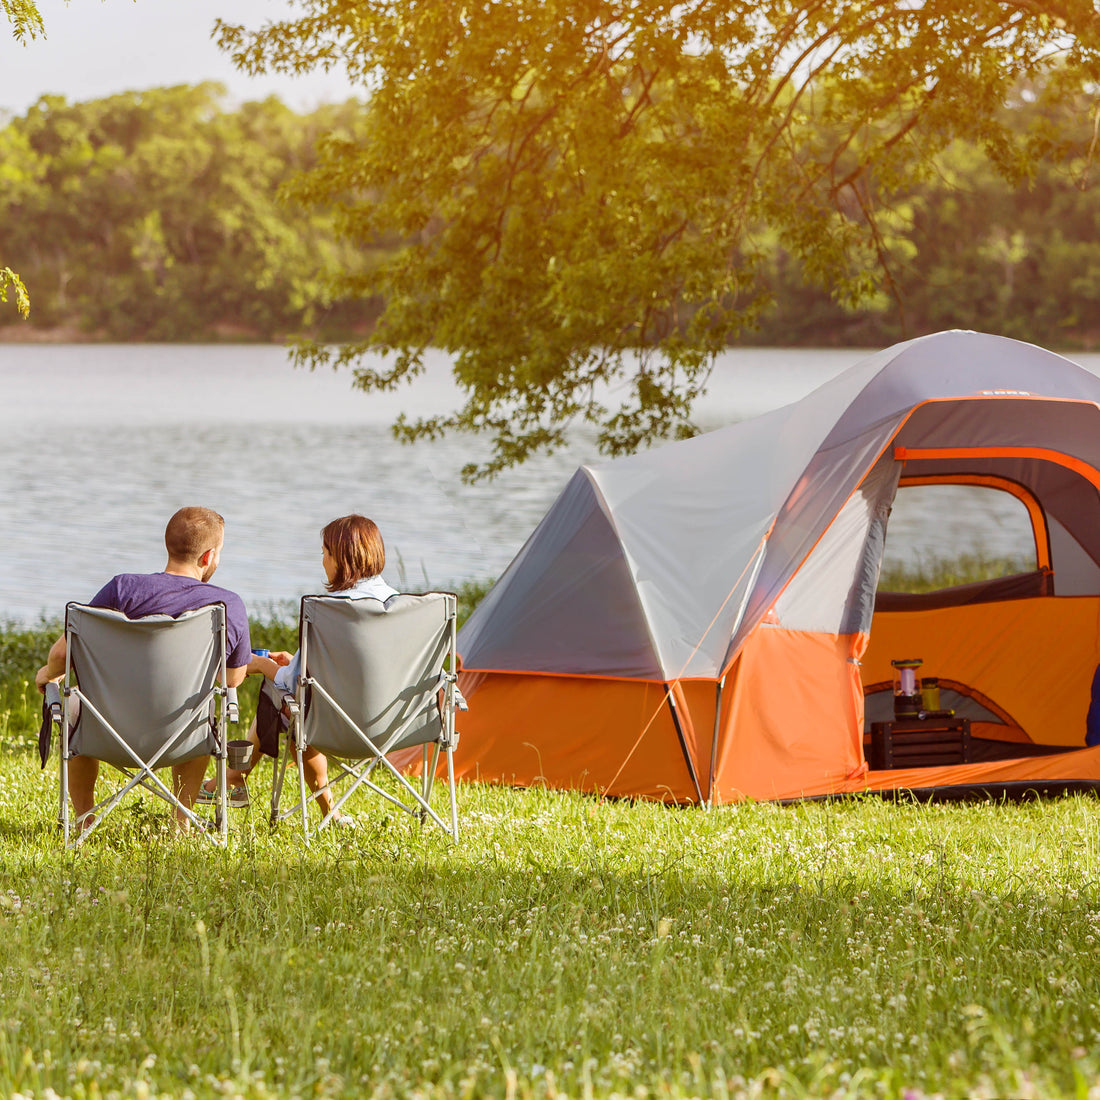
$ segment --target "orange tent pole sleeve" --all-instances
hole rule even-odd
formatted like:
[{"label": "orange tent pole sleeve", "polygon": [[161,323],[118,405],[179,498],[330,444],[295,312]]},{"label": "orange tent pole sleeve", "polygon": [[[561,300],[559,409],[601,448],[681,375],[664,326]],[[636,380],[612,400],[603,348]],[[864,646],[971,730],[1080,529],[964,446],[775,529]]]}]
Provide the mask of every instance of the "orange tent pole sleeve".
[{"label": "orange tent pole sleeve", "polygon": [[1072,470],[1086,479],[1100,491],[1100,472],[1082,460],[1049,448],[1021,447],[926,448],[894,447],[894,459],[903,462],[913,460],[936,460],[962,458],[1028,458],[1048,461]]}]

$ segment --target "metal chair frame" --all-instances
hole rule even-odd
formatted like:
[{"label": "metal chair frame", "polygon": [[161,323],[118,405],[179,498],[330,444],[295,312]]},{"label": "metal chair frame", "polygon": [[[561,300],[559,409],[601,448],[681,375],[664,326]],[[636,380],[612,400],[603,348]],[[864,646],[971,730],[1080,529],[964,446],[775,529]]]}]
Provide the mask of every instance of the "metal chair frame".
[{"label": "metal chair frame", "polygon": [[[226,688],[226,613],[223,603],[205,605],[217,611],[220,648],[220,665],[218,681],[210,685],[206,698],[209,702],[216,771],[216,790],[214,832],[210,831],[208,822],[182,803],[155,772],[159,760],[173,744],[167,740],[149,760],[143,760],[73,678],[72,633],[68,608],[86,606],[70,602],[66,607],[66,662],[63,686],[59,691],[56,684],[49,685],[48,701],[52,720],[60,729],[59,823],[67,849],[79,847],[133,789],[142,787],[182,812],[198,831],[215,844],[226,845],[228,832],[226,765],[227,725],[239,720],[236,688]],[[72,753],[69,742],[71,732],[68,701],[74,699],[96,717],[114,741],[133,762],[132,767],[105,762],[127,778],[123,785],[87,812],[96,817],[90,828],[78,830],[75,840],[70,841],[71,824],[69,807],[68,766]]]},{"label": "metal chair frame", "polygon": [[[320,695],[363,745],[363,756],[354,762],[337,754],[325,755],[339,766],[339,773],[328,782],[330,792],[336,783],[350,779],[350,785],[334,802],[333,809],[323,816],[317,830],[326,829],[353,793],[363,786],[422,822],[429,818],[454,841],[459,839],[453,756],[458,739],[454,718],[456,709],[467,710],[466,702],[457,688],[456,662],[457,646],[457,597],[451,593],[437,593],[446,599],[448,646],[444,668],[431,692],[442,694],[439,737],[422,745],[422,773],[419,791],[387,757],[417,717],[415,711],[380,745],[351,717],[320,681],[308,674],[300,676],[295,693],[284,693],[282,702],[290,714],[281,767],[277,769],[273,785],[270,823],[273,827],[299,813],[306,845],[310,837],[308,808],[321,792],[307,793],[303,768],[304,730],[307,691]],[[450,821],[444,821],[429,803],[440,752],[446,753]],[[298,771],[299,801],[287,811],[279,809],[291,751],[295,753]],[[409,801],[404,801],[377,785],[370,777],[379,766],[395,780]],[[300,623],[300,648],[301,668],[306,671],[311,626],[303,613]]]}]

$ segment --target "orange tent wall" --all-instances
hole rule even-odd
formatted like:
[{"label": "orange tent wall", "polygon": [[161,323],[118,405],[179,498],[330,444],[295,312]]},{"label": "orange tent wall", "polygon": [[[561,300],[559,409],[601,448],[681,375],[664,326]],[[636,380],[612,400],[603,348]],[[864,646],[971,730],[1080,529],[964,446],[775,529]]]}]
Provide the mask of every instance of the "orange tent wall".
[{"label": "orange tent wall", "polygon": [[[892,679],[891,657],[923,657],[925,672],[971,685],[1014,717],[1036,742],[1052,744],[1082,744],[1092,673],[1100,657],[1100,597],[1030,599],[925,611],[876,614],[870,637],[796,631],[765,623],[751,633],[729,671],[723,695],[713,801],[720,803],[750,798],[763,800],[871,790],[1047,780],[1100,780],[1100,749],[1051,756],[947,767],[868,772],[863,753],[863,684]],[[664,685],[659,682],[471,670],[459,675],[471,709],[457,718],[462,737],[455,755],[456,776],[470,780],[553,787],[685,803],[698,801],[670,715]],[[716,685],[713,680],[683,681],[675,687],[684,731],[705,799],[708,789]],[[862,674],[856,663],[864,649]]]},{"label": "orange tent wall", "polygon": [[[1100,659],[1100,600],[1096,597],[1044,597],[930,610],[876,613],[861,675],[866,685],[894,679],[890,659],[922,658],[921,674],[957,681],[977,690],[1010,715],[1035,744],[1083,745],[1092,676]],[[988,727],[981,734],[993,733],[996,727]]]},{"label": "orange tent wall", "polygon": [[863,635],[833,635],[791,630],[763,624],[747,638],[727,680],[714,799],[718,803],[744,798],[767,799],[798,797],[807,789],[835,789],[864,770],[862,745],[863,699],[858,666],[854,662],[866,641]]},{"label": "orange tent wall", "polygon": [[[678,802],[696,802],[697,798],[670,714],[663,684],[644,681],[499,672],[462,672],[458,681],[469,702],[469,711],[458,715],[457,726],[461,736],[454,758],[457,778],[523,785],[545,784],[552,787]],[[705,798],[707,788],[715,693],[714,681],[690,681],[678,686],[681,721]]]}]

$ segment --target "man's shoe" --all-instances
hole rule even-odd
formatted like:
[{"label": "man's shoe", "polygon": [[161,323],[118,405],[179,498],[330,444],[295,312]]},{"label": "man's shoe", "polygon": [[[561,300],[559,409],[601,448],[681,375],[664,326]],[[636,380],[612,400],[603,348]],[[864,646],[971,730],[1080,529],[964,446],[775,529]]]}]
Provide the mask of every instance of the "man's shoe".
[{"label": "man's shoe", "polygon": [[352,830],[357,828],[357,823],[354,818],[347,814],[341,814],[332,818],[331,824],[338,828]]},{"label": "man's shoe", "polygon": [[[250,806],[250,797],[246,786],[239,786],[228,791],[227,803],[230,808],[245,808]],[[204,785],[200,789],[195,800],[195,805],[214,805],[218,799],[216,789],[211,789]]]}]

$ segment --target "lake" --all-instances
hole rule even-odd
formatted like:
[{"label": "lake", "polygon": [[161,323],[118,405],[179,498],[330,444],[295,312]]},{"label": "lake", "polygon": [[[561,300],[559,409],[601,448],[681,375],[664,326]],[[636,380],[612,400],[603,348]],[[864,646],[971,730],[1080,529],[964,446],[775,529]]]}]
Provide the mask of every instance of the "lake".
[{"label": "lake", "polygon": [[[296,371],[281,347],[265,345],[6,345],[0,345],[0,454],[6,489],[0,502],[0,618],[24,623],[61,615],[67,599],[88,599],[113,572],[158,570],[164,566],[163,529],[167,518],[182,504],[202,504],[218,510],[227,520],[226,545],[217,581],[242,595],[250,609],[261,614],[322,586],[319,529],[332,517],[358,511],[377,520],[387,544],[387,580],[413,590],[498,577],[579,463],[599,461],[592,430],[576,429],[568,448],[480,485],[462,485],[459,469],[487,452],[486,441],[465,436],[407,446],[393,440],[388,426],[401,411],[414,416],[446,411],[457,398],[444,354],[429,356],[426,375],[399,393],[367,394],[352,389],[350,373]],[[708,394],[696,408],[696,420],[706,431],[794,401],[869,353],[863,350],[736,349],[719,358]],[[972,515],[938,512],[897,523],[933,524],[935,537],[943,539],[954,522],[963,541],[974,526]],[[998,531],[1005,526],[1004,548],[994,533],[981,549],[999,553],[1015,539],[1010,526],[994,509],[980,526]],[[1100,374],[1100,355],[1077,355],[1076,361]]]}]

